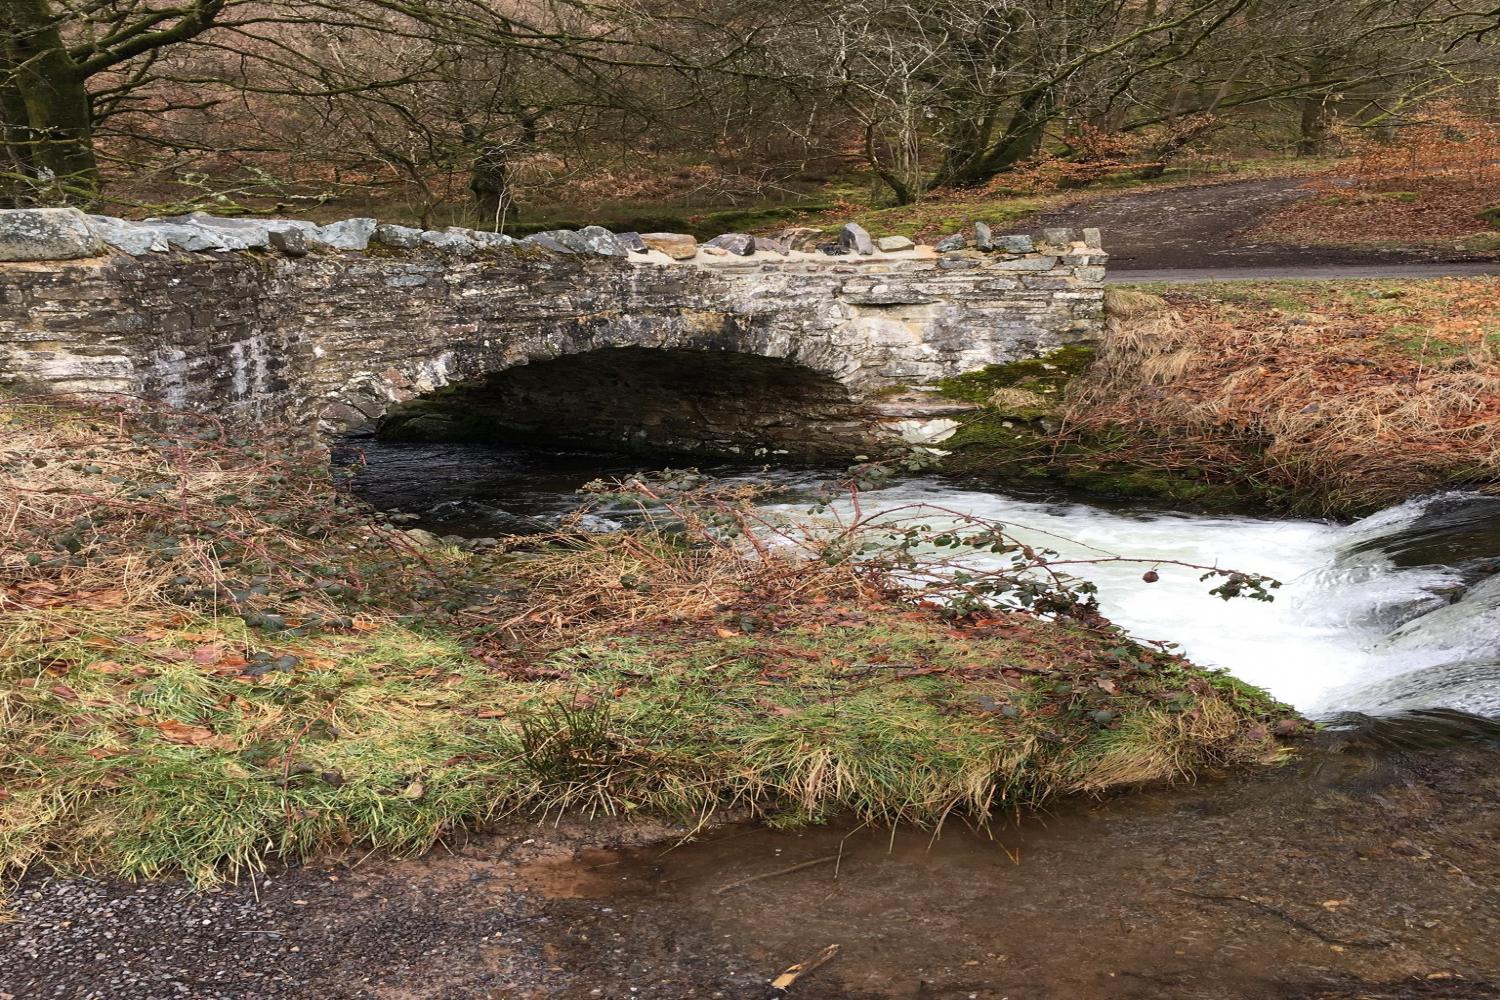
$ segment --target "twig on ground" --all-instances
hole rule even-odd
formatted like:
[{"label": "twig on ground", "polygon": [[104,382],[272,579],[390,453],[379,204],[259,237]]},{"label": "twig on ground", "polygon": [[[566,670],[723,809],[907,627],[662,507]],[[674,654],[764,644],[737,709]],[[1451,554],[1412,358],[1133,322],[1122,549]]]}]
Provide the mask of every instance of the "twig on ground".
[{"label": "twig on ground", "polygon": [[1391,942],[1383,939],[1345,939],[1326,934],[1315,926],[1277,907],[1245,895],[1208,893],[1174,886],[1173,891],[1198,898],[1221,903],[1242,902],[1282,920],[1292,926],[1316,937],[1326,943],[1343,946],[1365,948],[1388,948]]},{"label": "twig on ground", "polygon": [[834,958],[840,949],[840,945],[836,943],[828,946],[814,958],[792,965],[771,982],[771,997],[785,996],[786,992],[798,979],[811,973]]},{"label": "twig on ground", "polygon": [[804,869],[823,864],[838,861],[839,855],[835,854],[822,857],[777,870],[746,877],[713,890],[714,895],[721,895],[732,890],[754,882],[793,873]]}]

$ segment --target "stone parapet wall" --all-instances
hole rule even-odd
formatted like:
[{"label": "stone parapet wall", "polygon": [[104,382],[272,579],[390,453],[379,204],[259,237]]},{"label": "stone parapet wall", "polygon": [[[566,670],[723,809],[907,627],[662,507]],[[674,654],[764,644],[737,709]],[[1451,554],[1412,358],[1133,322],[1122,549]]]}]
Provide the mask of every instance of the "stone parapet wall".
[{"label": "stone parapet wall", "polygon": [[472,381],[530,362],[620,347],[735,352],[788,361],[833,380],[855,401],[883,400],[873,419],[920,424],[920,401],[891,404],[892,395],[984,366],[1037,356],[1096,335],[1102,320],[1104,254],[1094,233],[1079,241],[1066,231],[990,244],[878,251],[861,234],[807,252],[747,236],[663,253],[659,236],[582,231],[529,242],[495,238],[483,244],[462,233],[425,234],[357,219],[323,228],[299,223],[280,230],[226,220],[244,247],[214,247],[215,227],[200,220],[147,226],[68,215],[68,233],[44,252],[75,259],[17,260],[16,215],[0,212],[0,277],[0,385],[36,392],[117,391],[216,414],[231,422],[286,421],[334,434],[378,421],[395,405],[448,384]]}]

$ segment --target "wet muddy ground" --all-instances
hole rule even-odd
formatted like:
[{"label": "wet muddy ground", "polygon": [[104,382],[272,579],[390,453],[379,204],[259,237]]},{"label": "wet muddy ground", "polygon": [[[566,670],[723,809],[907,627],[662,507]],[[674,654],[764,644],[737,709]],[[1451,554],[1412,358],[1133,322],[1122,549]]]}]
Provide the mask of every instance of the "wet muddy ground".
[{"label": "wet muddy ground", "polygon": [[[353,857],[300,867],[204,894],[175,883],[132,884],[32,876],[16,893],[14,920],[0,927],[0,996],[19,998],[463,998],[986,998],[1500,998],[1500,749],[1491,742],[1413,750],[1349,746],[1264,778],[1234,779],[1070,805],[999,826],[987,837],[953,824],[938,838],[918,830],[834,829],[777,832],[750,825],[724,827],[685,843],[661,841],[665,828],[575,822],[474,837],[411,861]],[[768,991],[774,975],[837,944],[837,955],[781,993]]]}]

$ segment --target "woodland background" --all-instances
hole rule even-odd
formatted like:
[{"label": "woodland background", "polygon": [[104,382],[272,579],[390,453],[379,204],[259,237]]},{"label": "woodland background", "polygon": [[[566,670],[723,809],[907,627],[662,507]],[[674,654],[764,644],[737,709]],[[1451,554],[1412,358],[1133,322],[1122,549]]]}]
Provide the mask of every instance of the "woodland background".
[{"label": "woodland background", "polygon": [[78,203],[129,216],[191,211],[351,216],[522,231],[565,221],[692,227],[706,217],[750,226],[854,206],[905,205],[948,197],[1007,197],[1258,168],[1323,172],[1329,154],[1351,155],[1325,198],[1447,235],[1457,217],[1480,229],[1497,159],[1493,123],[1500,112],[1500,13],[1491,0],[947,0],[739,0],[84,0],[9,0],[0,11],[1,196],[8,205]]}]

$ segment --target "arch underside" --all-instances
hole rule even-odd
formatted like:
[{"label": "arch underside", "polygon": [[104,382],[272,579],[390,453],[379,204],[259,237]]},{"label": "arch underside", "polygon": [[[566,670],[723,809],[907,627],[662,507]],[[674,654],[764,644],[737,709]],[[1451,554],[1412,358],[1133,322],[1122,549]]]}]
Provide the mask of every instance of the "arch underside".
[{"label": "arch underside", "polygon": [[517,366],[446,386],[392,408],[377,424],[378,434],[389,439],[593,447],[625,452],[812,461],[842,460],[884,449],[890,442],[861,401],[834,377],[785,359],[730,351],[631,347],[608,347]]}]

